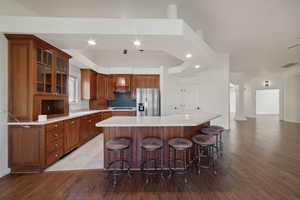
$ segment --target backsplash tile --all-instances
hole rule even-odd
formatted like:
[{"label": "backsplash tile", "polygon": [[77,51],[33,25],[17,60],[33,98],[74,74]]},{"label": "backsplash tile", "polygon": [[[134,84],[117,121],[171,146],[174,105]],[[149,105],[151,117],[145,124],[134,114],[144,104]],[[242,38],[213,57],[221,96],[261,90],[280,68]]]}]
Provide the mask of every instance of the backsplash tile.
[{"label": "backsplash tile", "polygon": [[115,93],[115,99],[113,100],[108,101],[108,106],[111,107],[135,107],[136,105],[136,101],[132,99],[131,98],[131,93],[129,92],[125,92],[127,93]]}]

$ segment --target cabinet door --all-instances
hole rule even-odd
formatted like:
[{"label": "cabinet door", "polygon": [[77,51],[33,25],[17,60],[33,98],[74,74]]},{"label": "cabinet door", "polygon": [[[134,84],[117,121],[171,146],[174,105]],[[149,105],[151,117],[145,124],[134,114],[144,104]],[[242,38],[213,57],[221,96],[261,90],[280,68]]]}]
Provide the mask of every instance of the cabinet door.
[{"label": "cabinet door", "polygon": [[[102,121],[103,120],[103,116],[102,113],[101,113],[97,114],[97,115],[95,119],[95,124]],[[95,127],[96,131],[96,135],[97,135],[103,132],[103,128],[101,127]]]},{"label": "cabinet door", "polygon": [[115,87],[114,91],[117,92],[128,92],[130,91],[131,75],[124,74],[126,75],[113,75],[113,79],[114,89]]},{"label": "cabinet door", "polygon": [[9,141],[9,166],[13,172],[21,171],[25,169],[29,171],[41,170],[44,166],[44,162],[43,157],[44,153],[42,148],[43,144],[43,128],[39,126],[9,126],[9,135],[8,133]]},{"label": "cabinet door", "polygon": [[37,48],[36,53],[37,61],[36,59],[37,68],[36,75],[37,73],[36,82],[36,91],[39,93],[52,93],[53,79],[53,75],[52,77],[53,71],[53,53],[52,51],[40,48]]},{"label": "cabinet door", "polygon": [[132,75],[131,88],[131,95],[134,100],[136,97],[136,88],[160,88],[160,76],[158,75]]},{"label": "cabinet door", "polygon": [[114,99],[114,94],[115,88],[114,81],[112,76],[109,75],[105,77],[105,99],[110,100]]},{"label": "cabinet door", "polygon": [[101,74],[97,74],[97,99],[103,99],[101,98],[105,99],[106,97],[106,79],[105,75]]},{"label": "cabinet door", "polygon": [[97,99],[97,73],[93,71],[91,73],[91,89],[90,87],[91,91],[91,94],[90,99],[93,100]]},{"label": "cabinet door", "polygon": [[79,132],[80,120],[78,119],[72,119],[70,120],[66,120],[64,125],[65,129],[64,146],[65,153],[66,153],[77,147],[79,144]]},{"label": "cabinet door", "polygon": [[90,132],[90,123],[88,121],[88,117],[81,117],[80,120],[80,131],[79,135],[80,139],[80,144],[82,144],[86,142],[89,138]]},{"label": "cabinet door", "polygon": [[56,87],[56,94],[59,95],[67,95],[68,93],[68,72],[69,66],[68,59],[61,57],[57,56],[56,59],[55,71]]},{"label": "cabinet door", "polygon": [[86,69],[81,69],[81,98],[84,100],[93,100],[97,99],[97,73],[92,70]]}]

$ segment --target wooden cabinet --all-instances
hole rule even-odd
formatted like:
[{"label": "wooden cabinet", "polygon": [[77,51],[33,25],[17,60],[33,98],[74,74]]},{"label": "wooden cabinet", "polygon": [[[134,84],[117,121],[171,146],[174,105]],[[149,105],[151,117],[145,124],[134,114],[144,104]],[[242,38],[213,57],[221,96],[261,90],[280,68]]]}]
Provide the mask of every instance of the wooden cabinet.
[{"label": "wooden cabinet", "polygon": [[105,120],[111,117],[112,117],[112,112],[103,112],[102,115],[102,120]]},{"label": "wooden cabinet", "polygon": [[75,148],[79,145],[79,141],[80,135],[79,137],[80,125],[80,120],[79,118],[77,119],[72,119],[64,121],[64,126],[65,128],[64,133],[65,131],[64,138],[64,151],[65,153],[69,152]]},{"label": "wooden cabinet", "polygon": [[136,116],[136,111],[113,111],[112,114],[112,116]]},{"label": "wooden cabinet", "polygon": [[37,113],[34,109],[34,98],[36,95],[51,96],[68,96],[67,91],[67,86],[69,62],[71,56],[58,49],[33,35],[22,35],[6,34],[8,41],[9,73],[8,77],[9,93],[9,111],[11,114],[10,119],[12,122],[15,118],[21,121],[35,121],[40,113]]},{"label": "wooden cabinet", "polygon": [[81,69],[81,99],[86,100],[93,100],[97,99],[97,74],[95,71],[88,69]]},{"label": "wooden cabinet", "polygon": [[107,112],[103,113],[99,113],[66,120],[61,121],[44,125],[39,125],[25,126],[19,125],[9,126],[9,166],[13,173],[20,172],[29,172],[42,171],[49,166],[57,161],[63,156],[77,147],[85,143],[97,135],[102,132],[102,128],[96,127],[95,124],[111,116],[111,112]]},{"label": "wooden cabinet", "polygon": [[114,92],[130,92],[131,79],[131,75],[125,74],[115,74],[117,75],[112,75],[113,81]]},{"label": "wooden cabinet", "polygon": [[63,155],[64,150],[63,142],[64,144],[64,123],[62,122],[56,122],[58,123],[54,123],[46,125],[45,127],[46,143],[45,141],[46,147],[46,153],[45,157],[46,165],[44,166],[48,166],[50,165],[56,161]]},{"label": "wooden cabinet", "polygon": [[44,154],[45,150],[45,146],[44,142],[45,138],[44,129],[40,126],[9,126],[8,133],[9,141],[9,166],[13,172],[32,172],[39,171],[46,166],[44,161],[46,156]]},{"label": "wooden cabinet", "polygon": [[97,99],[106,99],[107,95],[106,97],[106,80],[107,75],[101,74],[98,73],[97,76]]},{"label": "wooden cabinet", "polygon": [[67,95],[68,93],[68,77],[69,71],[68,73],[69,68],[68,65],[68,61],[66,58],[59,56],[57,56],[56,59],[55,77],[56,87],[56,94],[63,95]]},{"label": "wooden cabinet", "polygon": [[114,91],[115,93],[114,84],[114,80],[112,76],[113,75],[107,75],[105,81],[106,85],[105,83],[106,89],[106,99],[109,100],[113,100],[115,98]]},{"label": "wooden cabinet", "polygon": [[82,144],[94,137],[102,132],[102,128],[98,127],[95,126],[95,124],[101,121],[102,121],[102,113],[98,113],[96,114],[90,115],[83,117],[81,117],[80,122],[80,144]]},{"label": "wooden cabinet", "polygon": [[131,95],[134,100],[136,97],[136,88],[160,88],[160,76],[158,75],[132,75],[131,88]]}]

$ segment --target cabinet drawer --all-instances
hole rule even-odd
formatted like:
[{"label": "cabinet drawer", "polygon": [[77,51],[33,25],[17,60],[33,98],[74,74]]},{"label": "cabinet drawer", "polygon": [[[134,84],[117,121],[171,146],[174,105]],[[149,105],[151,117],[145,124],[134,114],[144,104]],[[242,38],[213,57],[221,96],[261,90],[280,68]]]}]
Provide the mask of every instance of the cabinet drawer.
[{"label": "cabinet drawer", "polygon": [[63,149],[61,148],[57,150],[47,154],[46,160],[47,166],[48,166],[58,160],[59,160],[59,159],[63,154]]},{"label": "cabinet drawer", "polygon": [[47,144],[47,153],[50,153],[58,150],[62,148],[63,148],[63,138],[59,138],[61,139],[58,139]]},{"label": "cabinet drawer", "polygon": [[64,130],[62,126],[61,128],[57,129],[53,129],[49,131],[46,132],[46,136],[47,144],[49,144],[55,140],[56,140],[63,137]]},{"label": "cabinet drawer", "polygon": [[63,121],[60,122],[54,123],[53,123],[46,125],[46,132],[55,130],[62,129],[64,124],[63,125]]}]

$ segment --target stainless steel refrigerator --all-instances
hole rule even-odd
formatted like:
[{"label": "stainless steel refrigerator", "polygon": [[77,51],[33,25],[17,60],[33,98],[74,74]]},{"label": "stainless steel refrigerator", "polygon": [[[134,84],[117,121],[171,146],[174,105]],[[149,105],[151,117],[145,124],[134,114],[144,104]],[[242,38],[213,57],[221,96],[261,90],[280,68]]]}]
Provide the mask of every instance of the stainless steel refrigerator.
[{"label": "stainless steel refrigerator", "polygon": [[160,116],[161,112],[160,111],[160,92],[159,88],[137,88],[136,91],[136,104],[137,116]]}]

